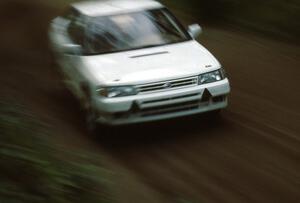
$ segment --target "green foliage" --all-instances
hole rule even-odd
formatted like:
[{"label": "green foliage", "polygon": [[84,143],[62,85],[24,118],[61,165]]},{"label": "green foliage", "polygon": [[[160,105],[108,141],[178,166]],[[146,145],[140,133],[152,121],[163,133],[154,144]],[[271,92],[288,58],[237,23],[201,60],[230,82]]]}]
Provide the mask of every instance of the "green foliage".
[{"label": "green foliage", "polygon": [[24,111],[22,106],[13,106],[0,103],[0,202],[11,203],[78,203],[87,202],[91,203],[95,202],[99,203],[112,202],[110,191],[111,183],[109,180],[110,173],[102,168],[97,166],[90,161],[92,157],[95,161],[95,157],[79,155],[79,153],[71,152],[66,152],[62,150],[58,150],[50,140],[46,130],[47,128],[39,122],[32,116]]}]

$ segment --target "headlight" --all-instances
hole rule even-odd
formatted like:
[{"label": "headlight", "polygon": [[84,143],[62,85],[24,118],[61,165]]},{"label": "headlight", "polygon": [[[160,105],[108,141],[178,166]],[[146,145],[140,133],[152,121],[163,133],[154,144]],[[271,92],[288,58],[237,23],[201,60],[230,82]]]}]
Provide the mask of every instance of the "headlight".
[{"label": "headlight", "polygon": [[220,81],[224,79],[225,79],[226,75],[225,77],[225,71],[222,69],[220,69],[212,72],[201,74],[199,77],[199,84],[202,85],[200,84],[204,84]]},{"label": "headlight", "polygon": [[136,89],[137,88],[135,88],[131,86],[122,86],[118,87],[109,87],[99,88],[97,91],[99,95],[105,97],[110,98],[119,97],[135,95],[138,93]]}]

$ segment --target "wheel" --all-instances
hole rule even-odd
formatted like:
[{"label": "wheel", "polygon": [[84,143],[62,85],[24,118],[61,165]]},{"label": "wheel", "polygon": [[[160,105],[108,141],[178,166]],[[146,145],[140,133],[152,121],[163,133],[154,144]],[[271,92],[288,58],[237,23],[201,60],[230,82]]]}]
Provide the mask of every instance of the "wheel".
[{"label": "wheel", "polygon": [[112,131],[110,127],[105,125],[98,122],[97,121],[98,117],[99,119],[99,114],[93,107],[89,94],[88,88],[85,86],[83,86],[83,92],[84,92],[86,96],[84,99],[86,101],[83,101],[83,107],[85,110],[86,123],[86,127],[88,131],[93,137],[98,138],[103,137],[101,138],[106,137],[110,134],[112,134]]},{"label": "wheel", "polygon": [[90,134],[91,135],[95,138],[104,138],[109,136],[107,135],[112,135],[114,134],[114,130],[110,127],[103,124],[98,123],[97,120],[98,116],[96,112],[91,108],[89,108],[86,112],[86,125],[87,129]]}]

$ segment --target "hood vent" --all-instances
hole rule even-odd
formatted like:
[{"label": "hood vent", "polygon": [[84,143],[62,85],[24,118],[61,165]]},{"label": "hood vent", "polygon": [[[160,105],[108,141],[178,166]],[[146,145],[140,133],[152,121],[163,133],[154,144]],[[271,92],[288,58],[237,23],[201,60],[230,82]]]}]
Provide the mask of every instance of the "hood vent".
[{"label": "hood vent", "polygon": [[129,58],[137,58],[151,56],[156,55],[167,54],[170,52],[166,51],[161,51],[163,52],[158,52],[146,54],[140,55],[132,56]]}]

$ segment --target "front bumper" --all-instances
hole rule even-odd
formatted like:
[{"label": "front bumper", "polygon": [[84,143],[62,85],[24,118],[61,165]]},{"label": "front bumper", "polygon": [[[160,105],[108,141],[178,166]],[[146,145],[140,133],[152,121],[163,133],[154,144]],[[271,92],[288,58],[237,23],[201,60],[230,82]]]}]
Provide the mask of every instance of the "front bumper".
[{"label": "front bumper", "polygon": [[109,125],[121,125],[160,120],[196,114],[220,109],[225,108],[228,103],[227,96],[230,91],[230,87],[228,79],[223,80],[218,82],[186,88],[169,91],[165,91],[148,94],[142,94],[133,96],[117,98],[98,98],[95,102],[95,108],[98,113],[98,117],[97,122]]}]

